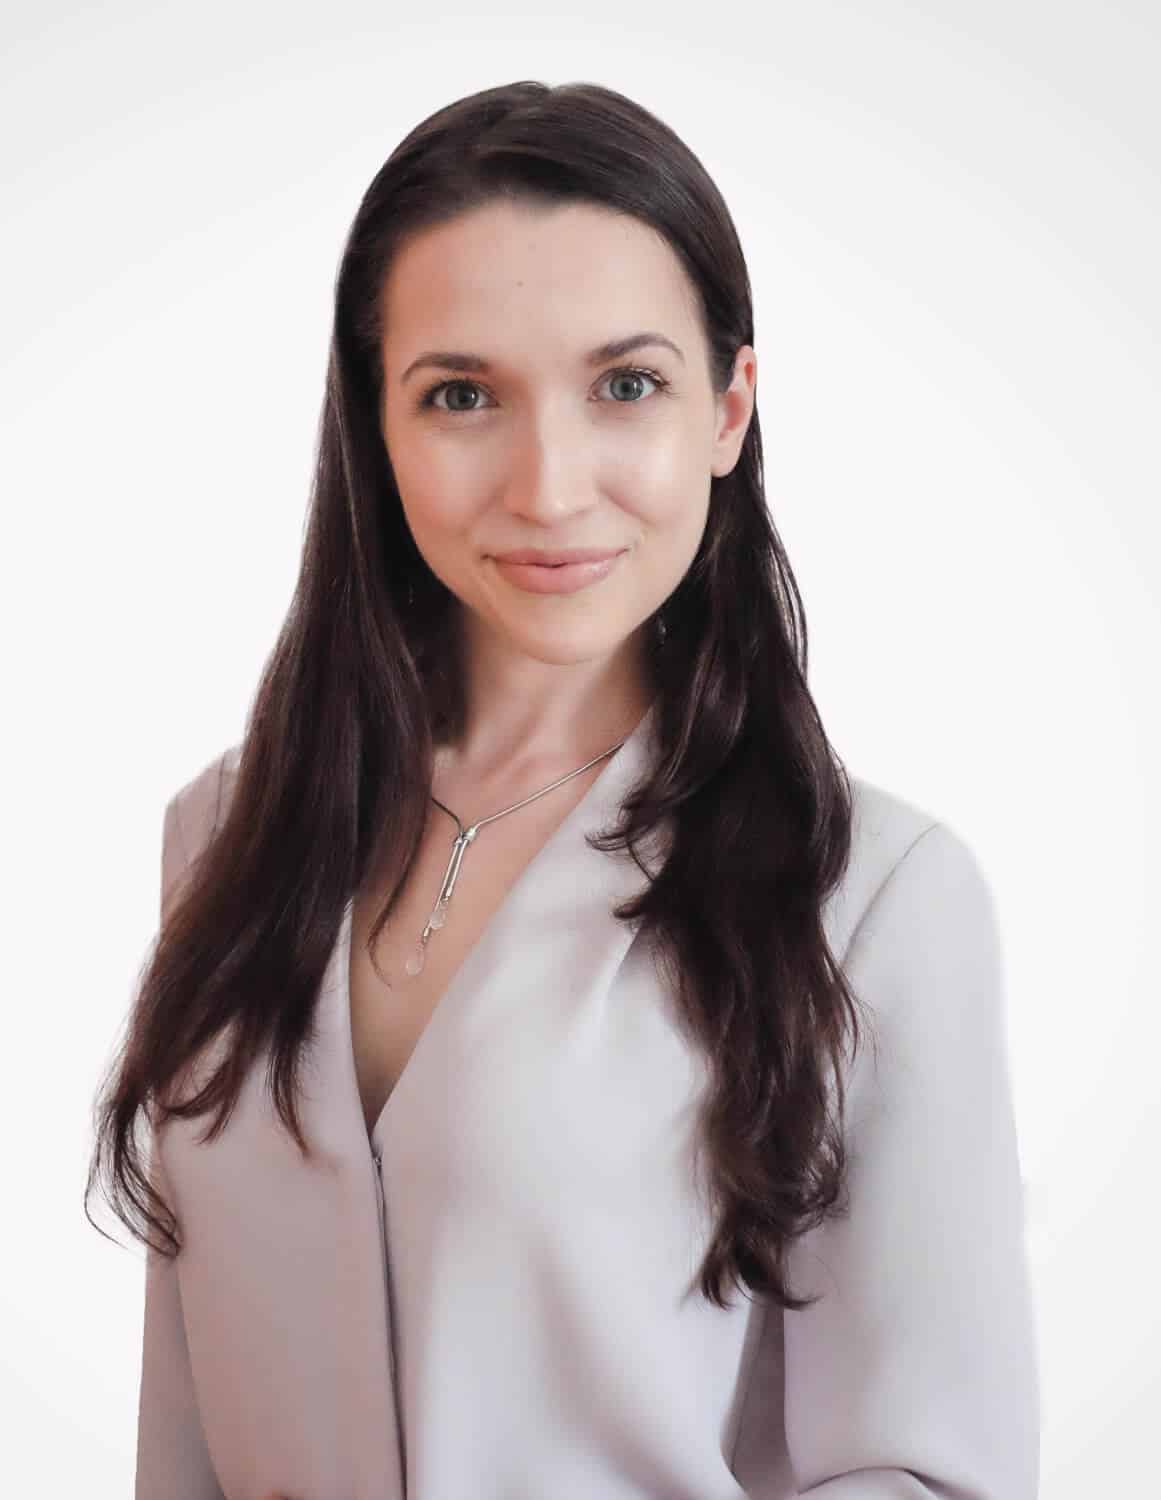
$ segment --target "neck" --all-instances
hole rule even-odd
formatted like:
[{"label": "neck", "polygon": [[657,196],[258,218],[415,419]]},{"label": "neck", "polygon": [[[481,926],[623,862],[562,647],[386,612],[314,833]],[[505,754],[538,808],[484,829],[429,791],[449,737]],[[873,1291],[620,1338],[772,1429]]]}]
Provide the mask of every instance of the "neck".
[{"label": "neck", "polygon": [[626,738],[639,723],[654,700],[654,690],[628,644],[607,661],[556,665],[492,647],[465,652],[470,668],[466,675],[463,733],[436,743],[436,764],[442,777],[469,782],[533,779],[543,771],[546,780],[581,765]]}]

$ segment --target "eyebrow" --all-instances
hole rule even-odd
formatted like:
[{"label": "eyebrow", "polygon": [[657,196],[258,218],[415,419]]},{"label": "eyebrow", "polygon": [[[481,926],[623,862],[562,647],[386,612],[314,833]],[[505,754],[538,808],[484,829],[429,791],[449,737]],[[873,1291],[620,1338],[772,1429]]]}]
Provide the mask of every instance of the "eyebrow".
[{"label": "eyebrow", "polygon": [[[674,342],[661,333],[646,331],[611,340],[591,350],[584,356],[583,361],[587,366],[595,366],[623,356],[639,348],[651,345],[668,348],[684,363],[684,354]],[[491,369],[490,363],[480,355],[459,351],[428,351],[416,358],[403,373],[399,383],[404,383],[415,371],[425,367],[486,373]]]}]

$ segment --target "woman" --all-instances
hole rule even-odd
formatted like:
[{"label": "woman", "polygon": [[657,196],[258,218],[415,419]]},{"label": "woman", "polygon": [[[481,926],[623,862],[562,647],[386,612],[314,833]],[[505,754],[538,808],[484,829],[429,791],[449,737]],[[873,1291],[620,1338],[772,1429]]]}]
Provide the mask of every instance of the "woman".
[{"label": "woman", "polygon": [[137,1500],[622,1497],[1026,1500],[1037,1492],[1038,1388],[995,917],[989,888],[967,843],[923,810],[843,771],[808,692],[802,603],[764,500],[749,278],[729,213],[703,167],[663,123],[612,90],[524,82],[463,98],[420,124],[390,156],[363,198],[342,259],[312,507],[297,592],[241,740],[180,789],[165,810],[161,928],[102,1107],[97,1155],[123,1219],[148,1246],[137,1460]]}]

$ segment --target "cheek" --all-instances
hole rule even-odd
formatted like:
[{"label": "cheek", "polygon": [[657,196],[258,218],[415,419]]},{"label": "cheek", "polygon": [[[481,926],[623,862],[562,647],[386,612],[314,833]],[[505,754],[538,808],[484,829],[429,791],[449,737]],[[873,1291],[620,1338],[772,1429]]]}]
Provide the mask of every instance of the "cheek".
[{"label": "cheek", "polygon": [[611,486],[630,496],[636,496],[638,504],[662,517],[668,512],[683,510],[699,487],[707,469],[705,447],[698,441],[696,424],[687,420],[671,419],[642,428],[633,441],[610,453],[608,472]]},{"label": "cheek", "polygon": [[448,483],[448,476],[437,449],[419,440],[407,416],[397,413],[393,421],[389,414],[386,424],[385,445],[391,469],[406,517],[414,530],[442,525],[441,512],[447,510],[446,495],[457,493]]},{"label": "cheek", "polygon": [[642,559],[654,580],[659,581],[663,595],[668,595],[688,570],[699,550],[708,520],[710,478],[690,471],[663,493],[655,493],[650,515],[640,517],[646,545]]},{"label": "cheek", "polygon": [[472,491],[466,483],[447,473],[439,465],[421,464],[410,469],[405,465],[395,467],[394,472],[405,517],[409,527],[419,543],[428,542],[437,548],[443,539],[451,540],[461,535],[470,527],[473,517]]},{"label": "cheek", "polygon": [[704,528],[708,509],[710,478],[704,456],[688,438],[667,443],[659,443],[649,451],[642,450],[631,470],[620,474],[612,491],[626,510],[636,515],[644,528],[658,536],[672,539],[675,546],[682,547],[693,536],[695,546]]}]

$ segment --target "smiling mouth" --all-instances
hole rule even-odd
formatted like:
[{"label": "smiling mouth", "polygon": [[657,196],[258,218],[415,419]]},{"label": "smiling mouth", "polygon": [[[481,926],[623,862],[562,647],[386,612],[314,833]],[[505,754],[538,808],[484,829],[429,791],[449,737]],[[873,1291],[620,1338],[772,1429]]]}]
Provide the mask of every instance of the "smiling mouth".
[{"label": "smiling mouth", "polygon": [[619,551],[600,559],[582,562],[546,563],[519,563],[497,557],[493,559],[495,566],[508,583],[525,592],[544,594],[551,593],[559,594],[572,592],[589,586],[608,576],[625,554]]},{"label": "smiling mouth", "polygon": [[514,549],[508,553],[495,555],[497,561],[521,565],[548,566],[560,566],[605,561],[628,549],[579,548],[554,550],[552,549]]}]

